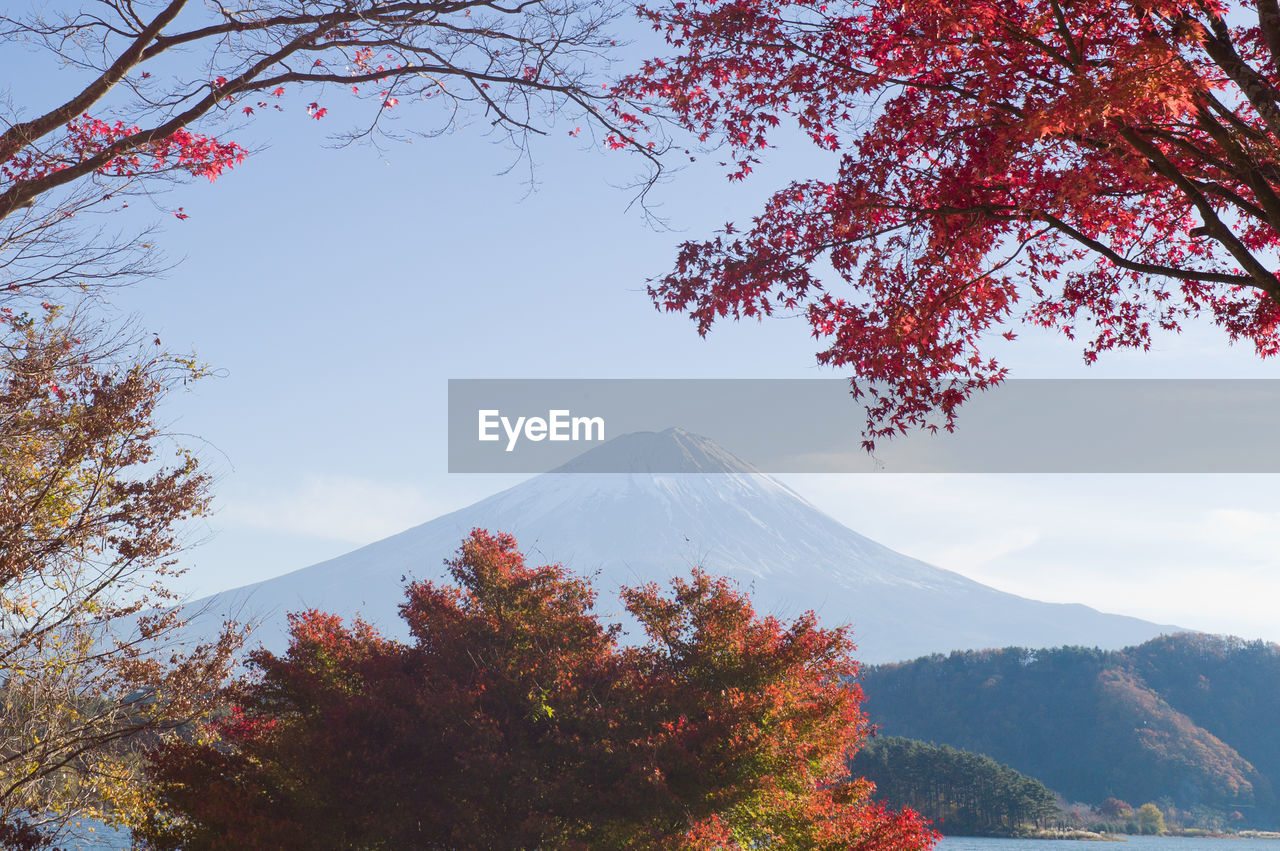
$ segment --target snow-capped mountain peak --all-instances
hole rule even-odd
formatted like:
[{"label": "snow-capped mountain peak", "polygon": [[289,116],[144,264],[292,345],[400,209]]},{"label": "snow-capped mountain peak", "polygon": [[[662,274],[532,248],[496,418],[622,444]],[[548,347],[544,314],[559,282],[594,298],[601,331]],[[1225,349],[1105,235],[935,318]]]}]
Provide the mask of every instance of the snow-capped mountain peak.
[{"label": "snow-capped mountain peak", "polygon": [[358,612],[390,633],[403,634],[395,612],[403,597],[402,575],[428,580],[444,577],[443,564],[473,527],[514,533],[528,559],[561,564],[594,579],[602,615],[616,615],[619,588],[668,578],[696,566],[734,578],[751,593],[758,609],[789,617],[814,609],[825,624],[851,623],[863,660],[878,662],[967,648],[1080,644],[1121,648],[1173,630],[1133,618],[1104,614],[1083,606],[1038,602],[1002,592],[888,549],[840,524],[773,479],[704,438],[678,429],[621,435],[550,473],[538,476],[470,506],[330,560],[270,580],[219,594],[207,602],[209,614],[242,609],[264,618],[257,637],[269,647],[281,647],[285,612],[314,607],[347,616]]}]

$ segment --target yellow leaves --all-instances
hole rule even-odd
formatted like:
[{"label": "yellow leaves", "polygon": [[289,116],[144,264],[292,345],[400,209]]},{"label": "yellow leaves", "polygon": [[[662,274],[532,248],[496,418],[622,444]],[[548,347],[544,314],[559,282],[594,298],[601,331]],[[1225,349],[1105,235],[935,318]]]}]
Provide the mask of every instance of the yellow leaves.
[{"label": "yellow leaves", "polygon": [[101,801],[92,816],[112,826],[126,826],[139,822],[158,809],[159,802],[153,789],[142,780],[140,759],[122,756],[107,760],[100,760],[95,766],[95,775],[104,778],[113,778],[110,782],[103,782],[97,790]]},{"label": "yellow leaves", "polygon": [[34,599],[30,596],[25,594],[15,596],[7,592],[0,592],[0,611],[17,619],[27,619],[35,616],[37,610]]},{"label": "yellow leaves", "polygon": [[[189,358],[173,362],[140,344],[120,349],[118,339],[99,339],[99,329],[51,307],[44,316],[0,329],[0,630],[0,808],[45,813],[71,824],[73,819],[145,812],[155,805],[141,789],[138,746],[191,717],[210,700],[226,671],[218,649],[195,651],[195,661],[116,644],[112,633],[138,628],[134,615],[167,594],[162,581],[174,548],[172,526],[206,507],[205,481],[192,454],[179,449],[177,466],[163,466],[154,456],[161,435],[150,419],[157,400],[170,388],[204,369]],[[175,618],[146,630],[146,638],[158,644],[181,622]]]}]

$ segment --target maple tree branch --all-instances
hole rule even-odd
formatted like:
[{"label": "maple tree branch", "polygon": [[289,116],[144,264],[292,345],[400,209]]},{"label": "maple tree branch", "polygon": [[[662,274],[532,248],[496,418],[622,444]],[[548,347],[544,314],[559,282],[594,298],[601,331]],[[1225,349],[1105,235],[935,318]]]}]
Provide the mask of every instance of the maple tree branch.
[{"label": "maple tree branch", "polygon": [[1266,42],[1272,61],[1273,70],[1280,76],[1280,5],[1277,4],[1277,0],[1256,0],[1257,14],[1261,31]]},{"label": "maple tree branch", "polygon": [[1188,177],[1191,182],[1203,193],[1221,198],[1234,206],[1241,212],[1260,222],[1270,224],[1270,220],[1266,212],[1237,193],[1220,183],[1202,180]]},{"label": "maple tree branch", "polygon": [[[334,0],[325,5],[307,2],[292,12],[269,11],[252,18],[224,10],[221,22],[179,33],[162,32],[187,0],[172,0],[160,15],[131,35],[116,59],[76,96],[38,119],[10,126],[6,138],[51,165],[0,187],[0,220],[53,189],[80,181],[162,143],[203,117],[223,110],[238,97],[288,85],[394,83],[421,78],[430,81],[426,97],[437,92],[455,104],[447,123],[456,121],[458,104],[481,104],[497,125],[515,136],[546,133],[533,121],[538,108],[555,100],[573,105],[592,126],[612,135],[619,144],[643,155],[653,169],[647,186],[652,186],[662,171],[659,147],[635,139],[634,128],[611,115],[616,98],[589,85],[584,70],[573,63],[600,57],[604,46],[614,44],[598,31],[616,12],[607,0],[601,5],[545,7],[545,14],[533,15],[545,0],[530,0],[509,4],[486,0],[355,4]],[[154,125],[108,139],[75,157],[60,150],[58,139],[35,154],[36,141],[77,119],[125,78],[148,109],[166,113]],[[153,97],[127,72],[174,49],[212,42],[215,70],[218,56],[247,54],[246,64],[211,81]],[[101,49],[107,57],[115,53],[109,36],[123,31],[94,18],[40,29],[53,50],[68,61],[75,61],[57,43],[87,28],[105,27]],[[485,10],[513,20],[510,28],[479,16],[455,23],[444,16],[470,14],[472,10]],[[187,170],[178,157],[171,164],[151,166],[140,176],[150,178],[166,171]],[[376,68],[370,58],[375,49],[398,52]],[[290,58],[320,56],[309,68],[291,67]],[[389,107],[384,101],[367,135]],[[131,9],[117,8],[122,20],[130,21]],[[441,84],[446,78],[463,81],[458,88]],[[246,36],[264,42],[256,53]],[[346,72],[332,69],[339,59],[348,66]],[[401,92],[412,93],[425,88],[411,86]],[[95,67],[87,58],[78,65]]]},{"label": "maple tree branch", "polygon": [[846,74],[850,74],[870,79],[876,79],[908,89],[916,89],[950,94],[1020,117],[1024,114],[1021,108],[1006,101],[991,98],[985,93],[974,92],[954,84],[899,77],[857,68],[823,54],[796,41],[772,42],[744,39],[732,39],[725,42],[744,48],[762,47],[793,51]]},{"label": "maple tree branch", "polygon": [[460,2],[432,1],[434,2],[394,2],[351,11],[331,10],[320,13],[277,14],[267,17],[245,20],[230,18],[225,22],[158,38],[155,44],[144,53],[144,59],[149,59],[168,49],[222,35],[239,34],[297,25],[326,24],[329,30],[343,24],[359,23],[379,23],[400,26],[423,22],[415,16],[426,14],[433,16],[453,14],[476,8],[490,8],[505,14],[518,14],[527,6],[538,5],[542,0],[529,0],[514,8],[499,7],[491,0],[464,0]]},{"label": "maple tree branch", "polygon": [[[13,125],[0,135],[0,160],[4,159],[18,148],[41,138],[81,114],[100,99],[143,59],[144,47],[175,19],[188,0],[172,0],[103,73],[68,101],[38,118]],[[0,203],[0,219],[8,213]]]},{"label": "maple tree branch", "polygon": [[1239,89],[1266,125],[1274,138],[1280,138],[1280,107],[1277,103],[1274,89],[1266,79],[1240,57],[1231,41],[1229,30],[1221,17],[1209,12],[1211,27],[1205,27],[1203,23],[1187,15],[1182,20],[1199,31],[1201,44],[1208,56],[1223,70]]},{"label": "maple tree branch", "polygon": [[1266,219],[1274,229],[1280,230],[1280,198],[1257,165],[1237,143],[1223,126],[1213,119],[1205,106],[1202,104],[1197,107],[1196,116],[1200,124],[1210,136],[1227,155],[1236,171],[1235,177],[1250,187],[1255,198],[1266,213]]},{"label": "maple tree branch", "polygon": [[1227,249],[1245,271],[1252,285],[1261,289],[1273,298],[1280,302],[1280,284],[1273,273],[1266,269],[1239,240],[1234,233],[1219,217],[1213,207],[1188,178],[1170,161],[1159,147],[1129,128],[1120,133],[1140,153],[1147,157],[1157,171],[1174,183],[1192,203],[1200,214],[1206,232]]},{"label": "maple tree branch", "polygon": [[1203,89],[1199,94],[1201,100],[1207,104],[1213,112],[1233,127],[1239,133],[1255,142],[1274,147],[1275,143],[1273,139],[1264,132],[1245,121],[1242,117],[1222,103],[1210,89]]},{"label": "maple tree branch", "polygon": [[[934,217],[976,214],[1004,221],[1039,221],[1104,257],[1115,265],[1138,273],[1161,277],[1236,285],[1257,286],[1256,280],[1247,275],[1205,271],[1164,265],[1135,260],[1120,254],[1107,244],[1089,236],[1055,215],[1041,210],[1024,213],[1018,212],[1015,207],[984,204],[961,206],[938,206],[927,208],[900,204],[883,204],[883,209],[915,214],[921,217],[887,226],[872,234],[860,235],[854,240],[833,241],[825,244],[825,248],[865,241],[870,238],[917,225]],[[1028,244],[1029,240],[1020,241],[1020,250]]]},{"label": "maple tree branch", "polygon": [[1035,217],[1053,226],[1053,228],[1100,255],[1115,265],[1141,274],[1189,280],[1240,285],[1256,285],[1254,279],[1246,275],[1210,272],[1174,267],[1170,267],[1133,260],[1118,253],[1108,245],[1085,234],[1052,214],[1040,212]]},{"label": "maple tree branch", "polygon": [[1156,139],[1161,139],[1178,148],[1191,158],[1191,162],[1214,169],[1224,178],[1236,179],[1235,165],[1224,160],[1205,146],[1198,144],[1204,141],[1204,133],[1193,133],[1194,128],[1178,130],[1171,130],[1161,126],[1142,125],[1138,126],[1139,132]]},{"label": "maple tree branch", "polygon": [[1052,0],[1051,4],[1058,33],[1066,45],[1070,56],[1075,66],[1080,65],[1084,60],[1077,42],[1072,35],[1059,0]]},{"label": "maple tree branch", "polygon": [[1042,39],[1008,22],[1002,21],[1000,25],[1003,32],[1013,41],[1032,45],[1063,68],[1075,73],[1081,61],[1073,41],[1068,38],[1068,45],[1069,55],[1064,56],[1061,52]]}]

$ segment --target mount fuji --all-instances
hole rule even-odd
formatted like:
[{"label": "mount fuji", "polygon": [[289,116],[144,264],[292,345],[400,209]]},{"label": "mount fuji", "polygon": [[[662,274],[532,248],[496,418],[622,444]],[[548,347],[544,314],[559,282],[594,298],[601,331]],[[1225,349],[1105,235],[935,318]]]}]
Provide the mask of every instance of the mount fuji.
[{"label": "mount fuji", "polygon": [[795,492],[705,439],[678,429],[619,436],[558,468],[462,509],[325,562],[196,601],[193,626],[198,633],[213,629],[210,620],[227,612],[260,619],[254,638],[273,651],[285,647],[285,613],[313,607],[347,617],[358,613],[390,635],[405,635],[397,613],[406,579],[438,579],[446,576],[442,566],[473,527],[513,533],[530,562],[556,562],[593,579],[600,614],[620,621],[619,587],[664,580],[697,565],[732,578],[750,592],[756,608],[788,619],[812,608],[824,624],[851,624],[860,660],[871,663],[903,660],[935,652],[1010,646],[1084,645],[1115,649],[1181,630],[1078,605],[1041,602],[1006,593],[901,554],[860,535],[813,507]]}]

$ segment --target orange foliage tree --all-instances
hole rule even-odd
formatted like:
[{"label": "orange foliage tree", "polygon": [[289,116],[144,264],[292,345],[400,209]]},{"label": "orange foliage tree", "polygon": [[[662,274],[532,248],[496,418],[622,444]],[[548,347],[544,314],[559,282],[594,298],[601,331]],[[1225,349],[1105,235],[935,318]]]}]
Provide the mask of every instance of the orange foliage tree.
[{"label": "orange foliage tree", "polygon": [[409,847],[420,848],[803,848],[928,849],[936,837],[913,811],[889,812],[870,801],[871,784],[848,777],[846,760],[868,733],[848,632],[818,627],[811,612],[788,624],[756,614],[746,596],[698,570],[664,590],[654,585],[624,591],[624,602],[648,641],[624,646],[619,625],[604,626],[592,612],[593,590],[559,566],[526,566],[513,537],[476,530],[449,565],[456,588],[428,582],[411,584],[401,611],[413,634],[410,644],[389,640],[367,625],[312,611],[291,618],[291,646],[282,657],[262,650],[251,656],[256,675],[230,690],[235,706],[211,738],[171,743],[154,754],[152,776],[162,806],[136,834],[151,848]]}]

